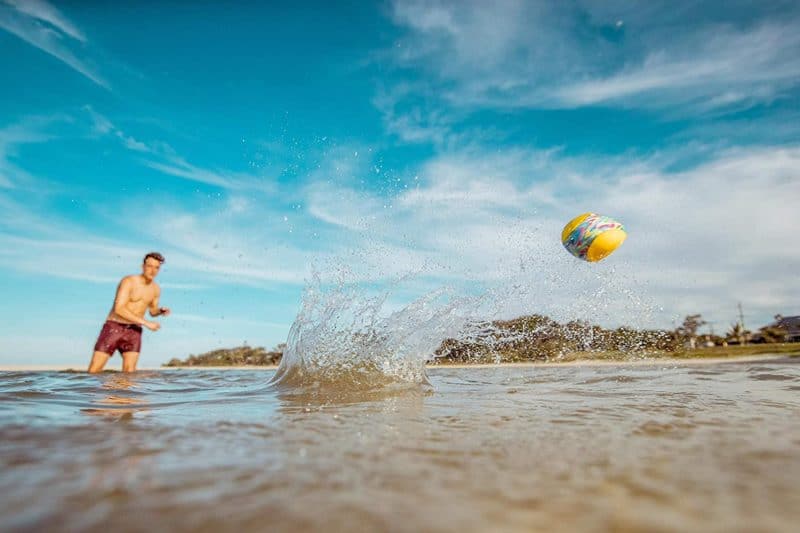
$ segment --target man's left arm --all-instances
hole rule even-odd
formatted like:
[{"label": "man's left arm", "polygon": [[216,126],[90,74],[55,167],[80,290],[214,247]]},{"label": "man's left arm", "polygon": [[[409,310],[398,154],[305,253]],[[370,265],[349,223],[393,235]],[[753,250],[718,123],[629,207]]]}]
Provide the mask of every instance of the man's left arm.
[{"label": "man's left arm", "polygon": [[149,311],[151,317],[155,317],[160,315],[167,316],[170,314],[170,309],[166,307],[159,307],[160,291],[159,287],[156,292],[155,296],[150,306]]}]

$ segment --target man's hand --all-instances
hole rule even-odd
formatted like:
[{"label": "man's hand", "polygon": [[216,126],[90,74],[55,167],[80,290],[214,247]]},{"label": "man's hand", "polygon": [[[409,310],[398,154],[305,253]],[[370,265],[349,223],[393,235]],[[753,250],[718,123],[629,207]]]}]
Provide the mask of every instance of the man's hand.
[{"label": "man's hand", "polygon": [[160,328],[160,324],[156,322],[150,321],[145,321],[144,324],[145,327],[152,331],[158,331]]},{"label": "man's hand", "polygon": [[169,308],[165,307],[160,307],[159,310],[159,315],[165,316],[169,316],[171,311],[170,310]]}]

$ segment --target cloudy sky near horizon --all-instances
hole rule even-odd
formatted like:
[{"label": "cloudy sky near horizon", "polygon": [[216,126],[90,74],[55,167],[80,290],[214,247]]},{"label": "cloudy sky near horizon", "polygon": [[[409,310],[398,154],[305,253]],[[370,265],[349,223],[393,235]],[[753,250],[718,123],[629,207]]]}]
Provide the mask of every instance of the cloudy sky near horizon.
[{"label": "cloudy sky near horizon", "polygon": [[[414,275],[390,299],[394,307],[444,285],[466,293],[490,289],[518,290],[496,306],[497,317],[545,311],[558,319],[587,318],[609,326],[632,322],[641,327],[671,327],[687,313],[702,313],[720,333],[736,320],[740,301],[751,329],[769,322],[774,314],[800,314],[800,248],[796,244],[800,173],[800,6],[795,2],[535,2],[424,2],[401,0],[352,5],[239,2],[231,4],[59,2],[0,0],[0,288],[0,364],[85,364],[120,277],[137,271],[144,252],[158,249],[168,258],[160,276],[163,303],[175,311],[158,334],[146,334],[141,366],[156,366],[170,358],[243,343],[270,347],[285,340],[313,268],[377,292],[409,273]],[[560,248],[560,228],[572,217],[587,210],[615,216],[629,227],[629,239],[618,252],[600,264],[580,263]]]}]

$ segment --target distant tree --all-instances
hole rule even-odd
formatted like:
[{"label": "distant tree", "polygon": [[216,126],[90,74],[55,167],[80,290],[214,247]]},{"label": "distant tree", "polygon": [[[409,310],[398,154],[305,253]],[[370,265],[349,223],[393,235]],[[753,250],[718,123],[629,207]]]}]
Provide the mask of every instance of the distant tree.
[{"label": "distant tree", "polygon": [[687,315],[681,326],[675,331],[689,343],[689,347],[693,349],[696,347],[699,328],[708,323],[704,319],[703,321],[701,314]]},{"label": "distant tree", "polygon": [[735,322],[737,323],[732,324],[730,328],[726,334],[726,340],[730,342],[734,341],[741,345],[746,344],[747,338],[750,332],[744,329],[740,322]]},{"label": "distant tree", "polygon": [[185,361],[175,358],[171,359],[165,366],[231,366],[252,365],[256,366],[265,365],[274,365],[279,363],[282,356],[282,352],[274,351],[267,352],[263,347],[253,347],[246,345],[240,347],[225,349],[219,349],[198,355],[190,355]]},{"label": "distant tree", "polygon": [[770,343],[774,343],[785,342],[788,331],[776,324],[770,324],[759,329],[759,337],[761,342]]}]

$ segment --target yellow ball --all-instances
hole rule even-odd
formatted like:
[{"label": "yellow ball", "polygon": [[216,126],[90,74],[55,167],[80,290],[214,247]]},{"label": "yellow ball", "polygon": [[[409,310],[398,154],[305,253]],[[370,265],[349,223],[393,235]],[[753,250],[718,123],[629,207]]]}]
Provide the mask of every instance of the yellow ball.
[{"label": "yellow ball", "polygon": [[608,217],[591,213],[584,213],[571,220],[564,228],[562,232],[562,244],[575,257],[591,262],[599,261],[612,253],[623,243],[627,236],[624,226],[620,223]]}]

